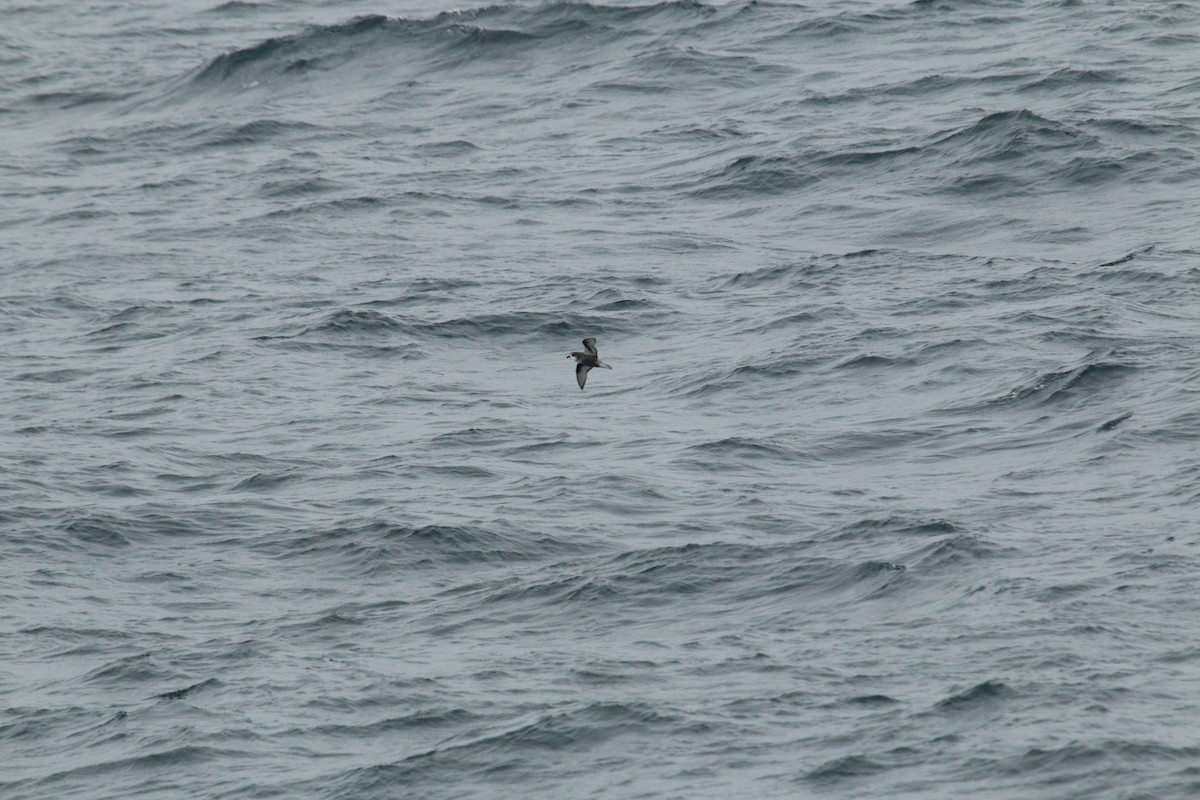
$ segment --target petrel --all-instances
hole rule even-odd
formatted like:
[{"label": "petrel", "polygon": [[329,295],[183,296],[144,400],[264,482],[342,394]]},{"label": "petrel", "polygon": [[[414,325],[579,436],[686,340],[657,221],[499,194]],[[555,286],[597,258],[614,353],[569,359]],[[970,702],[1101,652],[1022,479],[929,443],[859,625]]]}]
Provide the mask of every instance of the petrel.
[{"label": "petrel", "polygon": [[599,360],[596,344],[596,339],[590,337],[583,340],[583,344],[586,352],[573,352],[567,357],[573,357],[577,360],[576,371],[577,382],[581,390],[584,388],[589,370],[596,367],[612,369],[610,365],[604,363]]}]

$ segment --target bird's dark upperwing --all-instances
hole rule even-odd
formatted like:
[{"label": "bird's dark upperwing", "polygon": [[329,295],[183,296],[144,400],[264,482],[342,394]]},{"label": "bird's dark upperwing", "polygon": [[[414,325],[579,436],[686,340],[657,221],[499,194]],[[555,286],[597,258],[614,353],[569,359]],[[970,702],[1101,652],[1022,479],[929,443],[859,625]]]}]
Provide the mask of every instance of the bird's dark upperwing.
[{"label": "bird's dark upperwing", "polygon": [[591,369],[591,366],[580,363],[576,367],[576,375],[578,384],[581,390],[584,388],[589,370]]}]

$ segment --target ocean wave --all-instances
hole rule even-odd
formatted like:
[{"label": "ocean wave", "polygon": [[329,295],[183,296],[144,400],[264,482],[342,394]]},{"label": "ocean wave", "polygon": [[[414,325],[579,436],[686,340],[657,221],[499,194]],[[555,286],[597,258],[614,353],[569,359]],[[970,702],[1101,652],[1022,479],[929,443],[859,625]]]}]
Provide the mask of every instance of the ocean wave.
[{"label": "ocean wave", "polygon": [[372,335],[407,330],[407,326],[399,320],[387,314],[369,309],[338,309],[326,314],[322,320],[303,329],[299,336],[317,333],[344,334],[357,335],[361,334]]},{"label": "ocean wave", "polygon": [[1024,157],[1039,156],[1053,150],[1086,148],[1096,143],[1096,139],[1075,128],[1044,117],[1026,109],[993,113],[986,115],[970,125],[936,139],[930,146],[931,150],[959,166],[978,166],[998,162],[1007,162]]},{"label": "ocean wave", "polygon": [[340,25],[320,26],[301,34],[268,39],[252,46],[224,53],[214,58],[192,76],[191,83],[195,85],[215,85],[231,80],[244,81],[247,76],[261,75],[265,71],[285,72],[315,65],[319,56],[310,54],[321,47],[335,53],[341,48],[349,48],[361,37],[382,31],[390,24],[387,17],[371,14]]},{"label": "ocean wave", "polygon": [[889,770],[889,765],[862,755],[841,756],[808,772],[803,778],[807,781],[821,783],[831,783],[871,776]]},{"label": "ocean wave", "polygon": [[179,689],[171,690],[159,694],[155,696],[156,699],[168,701],[180,700],[194,696],[202,690],[216,688],[223,686],[222,682],[215,678],[209,678],[204,680]]},{"label": "ocean wave", "polygon": [[470,602],[458,611],[468,621],[483,613],[496,620],[523,613],[520,609],[541,608],[544,613],[580,613],[585,609],[589,619],[630,608],[669,609],[683,603],[702,603],[714,610],[730,607],[761,609],[765,613],[786,613],[787,604],[801,598],[807,602],[835,604],[877,598],[900,587],[906,568],[902,563],[878,560],[838,561],[812,556],[804,545],[770,547],[716,542],[630,551],[610,557],[561,564],[555,574],[484,584],[461,598]]},{"label": "ocean wave", "polygon": [[1059,122],[1026,109],[988,113],[968,125],[947,129],[921,139],[910,136],[889,141],[829,150],[798,145],[791,152],[745,153],[719,166],[672,186],[689,197],[720,199],[766,197],[804,190],[817,191],[822,183],[844,180],[875,180],[910,195],[940,194],[991,197],[1042,193],[1050,185],[1063,189],[1109,183],[1119,179],[1159,181],[1165,169],[1191,169],[1182,149],[1170,147],[1144,148],[1130,152],[1076,126]]},{"label": "ocean wave", "polygon": [[271,119],[262,119],[238,124],[223,124],[212,129],[201,132],[199,146],[204,147],[223,148],[259,145],[267,141],[283,137],[295,137],[298,133],[309,137],[323,129],[319,126],[297,121],[290,121]]},{"label": "ocean wave", "polygon": [[855,563],[830,563],[823,560],[814,560],[782,570],[776,570],[764,577],[760,585],[742,592],[737,596],[744,602],[764,601],[772,603],[780,597],[801,598],[810,603],[825,602],[838,604],[878,598],[893,590],[905,579],[906,565],[892,561],[872,560]]},{"label": "ocean wave", "polygon": [[[371,342],[375,346],[382,346],[390,342],[394,345],[418,345],[426,339],[492,339],[496,337],[517,337],[525,339],[544,340],[549,337],[565,340],[575,340],[578,331],[584,330],[599,336],[624,329],[629,323],[593,314],[568,312],[515,311],[483,314],[440,320],[431,320],[400,314],[392,314],[369,308],[344,308],[326,312],[315,322],[305,325],[295,332],[266,334],[255,337],[259,341],[306,344],[358,342]],[[385,301],[383,307],[395,306],[398,301]],[[650,304],[649,310],[657,312],[656,304]],[[617,308],[616,312],[630,309]]]},{"label": "ocean wave", "polygon": [[291,531],[255,545],[255,549],[285,560],[319,561],[333,568],[359,574],[385,574],[425,568],[437,564],[483,565],[512,563],[581,552],[584,546],[543,534],[527,535],[512,527],[498,523],[490,525],[435,525],[411,526],[383,521],[368,521],[354,525],[343,525],[320,530]]},{"label": "ocean wave", "polygon": [[1040,778],[1039,784],[1048,788],[1068,783],[1089,795],[1102,794],[1111,789],[1112,776],[1120,771],[1119,765],[1136,763],[1145,765],[1147,772],[1138,783],[1140,790],[1150,792],[1147,796],[1184,797],[1194,781],[1191,768],[1183,766],[1200,756],[1200,747],[1132,738],[1108,738],[1101,735],[1050,747],[1034,747],[1010,755],[978,756],[972,759],[964,777],[974,780],[990,781],[1020,777],[1027,782]]},{"label": "ocean wave", "polygon": [[814,288],[827,283],[837,273],[827,264],[820,263],[815,260],[805,263],[787,263],[763,267],[737,273],[723,278],[719,285],[720,289],[733,289],[750,288],[781,283],[793,288]]},{"label": "ocean wave", "polygon": [[[67,796],[74,794],[86,794],[93,791],[96,781],[103,779],[109,785],[122,787],[122,793],[137,792],[136,785],[146,780],[147,775],[159,772],[166,774],[189,768],[195,769],[216,761],[245,757],[245,751],[230,747],[226,748],[194,745],[171,746],[163,742],[153,742],[144,747],[151,752],[136,756],[97,761],[84,766],[55,771],[40,779],[19,781],[7,784],[6,789],[13,792],[28,791],[28,797]],[[139,776],[131,780],[130,775]]]},{"label": "ocean wave", "polygon": [[692,197],[714,199],[773,195],[802,189],[820,180],[820,174],[805,167],[802,161],[786,156],[743,155],[698,180],[700,186],[688,192]]},{"label": "ocean wave", "polygon": [[702,465],[720,463],[728,466],[728,459],[735,458],[753,462],[762,459],[772,460],[795,461],[800,455],[795,451],[763,440],[745,437],[732,437],[695,445],[689,448]]},{"label": "ocean wave", "polygon": [[471,732],[440,741],[434,746],[413,748],[414,752],[373,766],[355,768],[322,780],[320,786],[333,787],[340,796],[371,798],[390,796],[395,786],[415,779],[436,781],[439,776],[457,781],[467,778],[493,785],[498,767],[512,780],[530,779],[544,770],[552,770],[556,761],[571,753],[594,754],[610,740],[651,735],[684,736],[705,730],[704,726],[666,705],[631,701],[598,701],[587,703],[565,704],[527,714],[523,718],[477,725]]},{"label": "ocean wave", "polygon": [[922,546],[906,555],[904,559],[923,574],[948,566],[957,570],[968,564],[1003,555],[1005,551],[993,543],[979,536],[961,533],[956,533]]},{"label": "ocean wave", "polygon": [[855,541],[879,537],[890,538],[894,536],[943,536],[961,533],[959,526],[945,519],[924,519],[900,516],[890,516],[882,518],[866,518],[840,527],[832,533],[833,538]]},{"label": "ocean wave", "polygon": [[1032,92],[1037,91],[1048,91],[1059,92],[1079,87],[1104,86],[1126,82],[1123,74],[1115,70],[1093,69],[1080,69],[1064,67],[1025,83],[1018,87],[1018,91]]},{"label": "ocean wave", "polygon": [[296,179],[274,180],[264,182],[259,189],[260,196],[271,198],[292,198],[343,190],[347,188],[344,184],[321,177],[309,177]]},{"label": "ocean wave", "polygon": [[333,737],[353,741],[396,732],[419,732],[427,734],[439,728],[448,728],[483,722],[484,718],[465,709],[459,708],[421,710],[362,724],[324,724],[308,729],[295,729],[284,732],[284,736],[296,735],[305,737],[313,735]]},{"label": "ocean wave", "polygon": [[132,93],[119,93],[108,91],[62,91],[34,93],[23,98],[18,102],[22,105],[38,108],[48,107],[63,110],[68,110],[100,104],[114,104],[132,97]]},{"label": "ocean wave", "polygon": [[989,401],[989,405],[1005,407],[1029,405],[1042,406],[1081,399],[1085,403],[1102,402],[1105,395],[1137,370],[1137,366],[1117,361],[1098,360],[1074,367],[1041,373],[999,397]]},{"label": "ocean wave", "polygon": [[1017,696],[1011,688],[1000,681],[988,680],[963,691],[938,701],[935,707],[938,711],[947,712],[962,712],[979,713],[981,707],[991,706],[999,702]]},{"label": "ocean wave", "polygon": [[[236,90],[281,80],[302,80],[308,72],[335,69],[372,51],[387,50],[403,60],[424,56],[438,69],[450,69],[463,64],[521,53],[532,54],[550,42],[595,48],[595,42],[636,35],[635,25],[653,24],[662,27],[711,15],[716,10],[701,3],[683,0],[631,7],[558,2],[535,7],[500,5],[441,13],[426,20],[367,15],[336,25],[313,26],[302,32],[273,38],[216,56],[189,77],[191,89],[229,87]],[[657,63],[668,67],[672,61],[658,57]]]}]

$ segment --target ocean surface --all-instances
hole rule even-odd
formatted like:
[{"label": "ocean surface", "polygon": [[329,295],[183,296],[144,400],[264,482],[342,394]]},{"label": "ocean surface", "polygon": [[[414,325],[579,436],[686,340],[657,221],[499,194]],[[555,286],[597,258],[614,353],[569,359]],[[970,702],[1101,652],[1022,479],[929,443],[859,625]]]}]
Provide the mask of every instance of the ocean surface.
[{"label": "ocean surface", "polygon": [[[494,5],[312,0],[13,0],[0,15],[0,795],[7,800],[86,798],[516,798],[795,798],[1171,800],[1200,797],[1200,2],[1025,0],[587,3],[532,0]],[[568,353],[593,336],[606,363],[580,391]]]}]

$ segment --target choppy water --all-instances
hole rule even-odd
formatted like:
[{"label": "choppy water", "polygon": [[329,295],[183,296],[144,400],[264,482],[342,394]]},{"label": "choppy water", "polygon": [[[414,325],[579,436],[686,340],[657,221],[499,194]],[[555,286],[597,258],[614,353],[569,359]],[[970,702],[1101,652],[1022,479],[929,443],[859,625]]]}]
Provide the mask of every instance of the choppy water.
[{"label": "choppy water", "polygon": [[[534,2],[443,11],[434,3],[229,2],[45,3],[6,6],[0,42],[0,785],[4,798],[427,798],[586,797],[1191,798],[1200,794],[1200,525],[1200,161],[1200,4],[1193,2],[879,2],[602,5]],[[566,354],[594,335],[607,362],[581,393]]]}]

